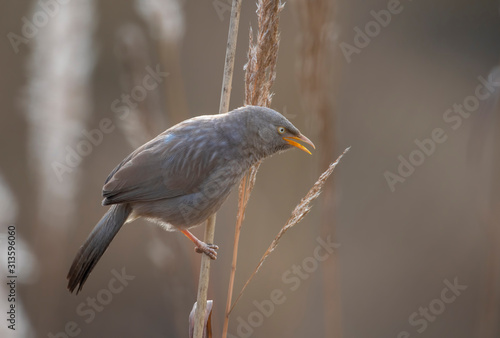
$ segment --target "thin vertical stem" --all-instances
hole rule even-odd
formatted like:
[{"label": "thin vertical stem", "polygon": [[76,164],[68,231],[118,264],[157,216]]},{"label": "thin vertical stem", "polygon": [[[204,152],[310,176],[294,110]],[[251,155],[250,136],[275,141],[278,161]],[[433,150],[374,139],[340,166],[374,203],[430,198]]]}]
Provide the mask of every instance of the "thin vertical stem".
[{"label": "thin vertical stem", "polygon": [[[197,304],[195,314],[194,338],[202,338],[204,329],[208,288],[209,283],[210,263],[210,258],[206,255],[202,254],[198,291],[197,298]],[[215,226],[216,215],[214,213],[207,221],[204,238],[206,243],[212,243],[214,238]]]},{"label": "thin vertical stem", "polygon": [[[222,86],[219,113],[225,113],[229,110],[230,95],[231,91],[237,38],[242,0],[233,0],[230,21],[224,71],[223,82]],[[209,282],[210,266],[210,258],[206,255],[202,255],[197,300],[197,305],[195,315],[194,338],[203,338],[204,321],[206,309],[207,295]],[[216,216],[214,213],[207,221],[205,235],[204,239],[206,243],[213,243],[215,230],[215,224]]]},{"label": "thin vertical stem", "polygon": [[[245,66],[245,105],[256,105],[269,107],[271,102],[272,96],[270,89],[275,80],[276,72],[275,73],[279,43],[279,13],[283,7],[280,1],[272,0],[259,0],[257,4],[258,30],[255,43],[251,27],[250,26],[248,60]],[[228,333],[229,316],[232,309],[232,298],[238,254],[239,238],[246,207],[256,179],[256,175],[261,162],[258,162],[251,167],[240,183],[238,211],[233,248],[233,257],[229,283],[222,337],[226,338]]]},{"label": "thin vertical stem", "polygon": [[238,251],[240,232],[244,216],[245,205],[248,199],[248,195],[246,194],[247,188],[248,175],[245,175],[241,183],[240,188],[240,195],[238,209],[237,221],[235,231],[235,235],[233,249],[233,256],[231,268],[227,299],[222,338],[226,338],[227,336],[229,320],[229,316],[231,308],[232,300],[232,296],[234,287],[234,283],[237,261]]},{"label": "thin vertical stem", "polygon": [[230,96],[232,85],[232,80],[234,68],[234,63],[238,30],[242,0],[232,0],[232,7],[228,37],[228,42],[227,46],[223,81],[221,93],[221,97],[219,111],[219,115],[228,112],[229,108]]}]

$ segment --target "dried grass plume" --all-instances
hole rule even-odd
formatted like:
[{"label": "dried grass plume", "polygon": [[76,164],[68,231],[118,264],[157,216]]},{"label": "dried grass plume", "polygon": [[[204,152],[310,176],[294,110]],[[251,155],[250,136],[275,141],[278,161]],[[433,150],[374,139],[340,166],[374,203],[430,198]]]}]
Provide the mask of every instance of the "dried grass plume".
[{"label": "dried grass plume", "polygon": [[265,260],[274,250],[285,233],[291,228],[300,222],[309,212],[312,206],[312,203],[320,194],[324,185],[329,177],[333,172],[335,168],[345,154],[349,151],[350,147],[347,147],[344,151],[337,159],[336,161],[331,163],[326,171],[322,173],[319,178],[309,191],[292,212],[291,216],[272,242],[260,260],[253,272],[245,283],[229,312],[231,312],[238,301],[241,297],[247,286],[262,266]]},{"label": "dried grass plume", "polygon": [[[249,33],[249,39],[248,62],[244,67],[245,71],[245,105],[256,105],[270,107],[272,96],[271,88],[276,77],[276,68],[279,45],[279,14],[284,6],[280,1],[272,0],[259,0],[257,4],[258,30],[255,41],[251,26]],[[239,196],[238,209],[233,250],[233,256],[231,268],[225,317],[223,327],[223,338],[227,337],[229,320],[237,261],[239,238],[247,204],[256,180],[256,175],[260,166],[261,162],[258,162],[250,168],[248,172],[241,181],[239,188]]]},{"label": "dried grass plume", "polygon": [[257,4],[258,26],[258,31],[255,42],[254,40],[252,28],[250,29],[248,61],[244,68],[245,70],[245,104],[250,105],[256,105],[269,107],[272,99],[271,88],[274,82],[276,75],[275,71],[279,46],[279,14],[284,6],[280,1],[261,0]]}]

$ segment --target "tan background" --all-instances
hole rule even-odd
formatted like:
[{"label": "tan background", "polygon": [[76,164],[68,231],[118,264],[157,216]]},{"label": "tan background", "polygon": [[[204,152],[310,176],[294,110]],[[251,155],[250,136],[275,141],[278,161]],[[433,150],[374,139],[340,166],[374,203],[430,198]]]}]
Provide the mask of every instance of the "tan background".
[{"label": "tan background", "polygon": [[[292,292],[281,276],[313,253],[322,232],[319,220],[320,199],[304,222],[288,232],[247,290],[231,317],[230,332],[237,337],[238,317],[245,319],[256,310],[253,302],[268,299],[272,289],[283,290],[286,300],[252,332],[254,337],[325,337],[325,306],[339,307],[342,337],[396,337],[404,330],[412,337],[498,337],[500,333],[493,323],[498,322],[498,276],[500,259],[498,253],[498,106],[494,100],[482,101],[478,110],[454,132],[442,119],[445,111],[474,93],[479,75],[486,78],[500,57],[498,3],[493,1],[401,1],[404,8],[349,64],[341,55],[338,42],[353,43],[354,28],[373,20],[369,11],[387,8],[387,1],[338,1],[336,21],[325,28],[331,47],[337,92],[331,90],[337,119],[330,131],[336,135],[336,150],[325,159],[332,162],[347,145],[353,147],[334,174],[336,204],[331,208],[332,236],[340,246],[336,253],[340,302],[325,298],[323,290],[323,267],[319,267]],[[1,202],[6,207],[8,199],[18,207],[14,215],[0,215],[3,233],[9,224],[15,224],[18,232],[18,296],[17,337],[44,337],[62,330],[69,320],[79,324],[81,337],[186,337],[189,312],[195,300],[200,257],[192,251],[192,244],[179,233],[167,233],[141,220],[123,227],[78,296],[67,293],[65,275],[74,255],[105,210],[100,204],[102,184],[108,173],[132,150],[121,129],[111,132],[82,162],[75,173],[67,174],[60,185],[76,182],[72,204],[44,201],[56,211],[70,210],[70,222],[55,225],[60,216],[40,213],[41,173],[32,156],[33,124],[27,119],[28,89],[33,78],[33,69],[28,66],[35,41],[20,46],[17,55],[7,39],[8,32],[20,33],[23,17],[33,15],[32,1],[2,1],[0,24],[3,36],[0,45],[1,74],[0,173],[4,181],[2,190],[11,192]],[[182,97],[165,95],[168,86],[184,88],[185,100],[190,116],[216,112],[218,107],[229,16],[226,12],[221,21],[211,1],[181,3],[185,31],[179,43],[179,67],[165,70],[171,74],[157,90],[160,104],[169,124],[173,118],[170,103],[182,104]],[[319,150],[311,157],[297,150],[266,160],[260,171],[241,235],[240,253],[235,287],[238,291],[281,226],[286,222],[290,212],[324,169],[320,167]],[[123,1],[96,1],[91,55],[96,59],[90,75],[88,108],[84,109],[81,131],[95,128],[103,117],[119,121],[109,105],[125,91],[120,86],[121,71],[114,51],[119,27],[132,22],[149,34],[147,23],[139,16],[131,0]],[[293,123],[320,148],[326,146],[317,141],[312,112],[302,107],[296,72],[299,26],[292,2],[287,4],[281,15],[281,41],[272,108],[287,113]],[[212,266],[210,298],[216,301],[213,315],[214,335],[220,336],[226,297],[236,212],[236,194],[232,195],[217,216],[216,242],[220,247],[218,260]],[[403,183],[391,193],[384,177],[385,170],[396,172],[400,155],[406,158],[416,147],[413,140],[428,138],[435,127],[444,129],[449,138]],[[87,324],[75,311],[78,305],[107,286],[111,270],[123,268],[136,278]],[[409,315],[439,298],[446,281],[456,279],[468,288],[420,333],[408,321]],[[231,107],[239,107],[243,101],[243,66],[246,61],[249,22],[255,28],[255,2],[243,1]],[[158,62],[158,41],[148,36],[153,68]],[[42,95],[52,96],[51,86],[41,86]],[[5,313],[8,301],[0,299],[0,313]],[[76,142],[83,137],[76,130]],[[202,237],[202,228],[194,232]],[[6,257],[4,245],[0,257]]]}]

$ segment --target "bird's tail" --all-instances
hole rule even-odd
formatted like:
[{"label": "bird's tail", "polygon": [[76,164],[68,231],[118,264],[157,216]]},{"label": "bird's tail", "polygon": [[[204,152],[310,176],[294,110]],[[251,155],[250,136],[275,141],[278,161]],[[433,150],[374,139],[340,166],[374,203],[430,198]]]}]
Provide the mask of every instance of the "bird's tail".
[{"label": "bird's tail", "polygon": [[80,248],[72,264],[67,276],[68,282],[68,288],[71,293],[77,288],[77,293],[81,290],[85,282],[95,266],[121,227],[126,221],[132,210],[129,204],[114,204],[101,219],[95,227],[85,242]]}]

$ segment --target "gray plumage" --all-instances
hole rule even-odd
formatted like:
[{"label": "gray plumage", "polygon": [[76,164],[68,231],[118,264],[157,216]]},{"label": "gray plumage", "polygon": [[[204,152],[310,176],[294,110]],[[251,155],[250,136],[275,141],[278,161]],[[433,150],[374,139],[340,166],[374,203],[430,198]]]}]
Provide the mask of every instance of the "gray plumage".
[{"label": "gray plumage", "polygon": [[144,217],[160,224],[170,230],[178,229],[184,232],[195,244],[198,252],[204,252],[215,260],[217,246],[204,244],[186,230],[202,223],[211,215],[217,211],[228,196],[231,190],[253,164],[262,159],[295,146],[308,152],[303,146],[290,139],[301,140],[315,147],[297,128],[278,112],[268,108],[253,106],[246,106],[224,114],[200,116],[182,122],[172,127],[137,149],[121,162],[109,175],[103,188],[103,205],[113,205],[96,226],[87,240],[77,254],[68,274],[68,288],[72,293],[76,287],[80,291],[93,268],[123,224],[139,217]]}]

